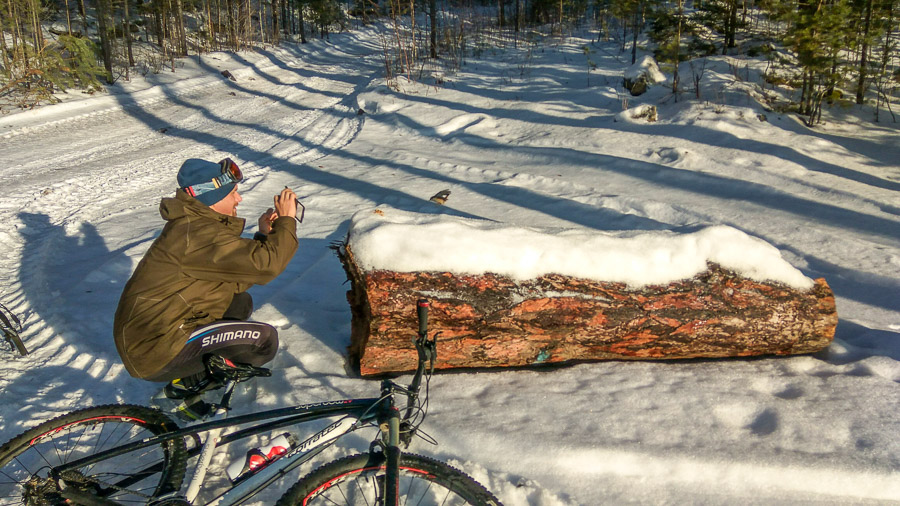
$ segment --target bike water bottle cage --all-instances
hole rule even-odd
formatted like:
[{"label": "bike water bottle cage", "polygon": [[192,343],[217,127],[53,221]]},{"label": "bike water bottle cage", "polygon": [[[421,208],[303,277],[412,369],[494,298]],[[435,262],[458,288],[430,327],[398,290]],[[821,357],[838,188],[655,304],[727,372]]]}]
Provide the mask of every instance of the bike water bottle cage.
[{"label": "bike water bottle cage", "polygon": [[239,183],[244,179],[241,171],[237,164],[228,157],[219,162],[222,170],[222,174],[214,178],[210,182],[200,183],[190,186],[181,188],[188,194],[193,197],[214,190],[231,183]]}]

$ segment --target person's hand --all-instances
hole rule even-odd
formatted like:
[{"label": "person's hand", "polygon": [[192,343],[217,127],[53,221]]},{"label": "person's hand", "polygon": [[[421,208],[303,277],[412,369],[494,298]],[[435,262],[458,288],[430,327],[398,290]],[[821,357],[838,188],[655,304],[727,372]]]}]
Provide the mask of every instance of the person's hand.
[{"label": "person's hand", "polygon": [[290,188],[286,187],[280,194],[274,197],[274,205],[276,213],[279,217],[284,216],[295,218],[297,211],[297,196]]},{"label": "person's hand", "polygon": [[260,233],[267,235],[271,232],[272,224],[278,215],[273,208],[268,208],[266,212],[261,215],[258,220],[259,230]]}]

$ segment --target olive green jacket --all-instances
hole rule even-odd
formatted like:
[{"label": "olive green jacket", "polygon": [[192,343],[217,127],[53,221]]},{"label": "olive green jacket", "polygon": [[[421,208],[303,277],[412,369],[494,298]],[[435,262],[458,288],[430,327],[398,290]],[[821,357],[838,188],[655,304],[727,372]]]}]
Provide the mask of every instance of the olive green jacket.
[{"label": "olive green jacket", "polygon": [[298,248],[295,219],[281,216],[273,222],[272,229],[266,240],[241,238],[245,220],[218,213],[179,190],[174,198],[163,198],[160,204],[160,213],[167,222],[160,235],[150,247],[123,290],[115,316],[114,325],[115,344],[127,370],[133,377],[148,378],[158,372],[178,354],[194,329],[221,318],[236,293],[245,291],[254,284],[267,284],[283,271]]}]

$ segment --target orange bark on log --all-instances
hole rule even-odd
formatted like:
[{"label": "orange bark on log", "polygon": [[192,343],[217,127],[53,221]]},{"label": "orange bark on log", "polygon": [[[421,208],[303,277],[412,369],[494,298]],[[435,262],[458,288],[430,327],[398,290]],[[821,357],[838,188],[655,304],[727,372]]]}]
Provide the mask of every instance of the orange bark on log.
[{"label": "orange bark on log", "polygon": [[833,294],[824,279],[816,279],[813,289],[801,291],[779,284],[753,281],[713,264],[693,278],[664,285],[632,289],[623,284],[549,275],[522,282],[494,274],[470,275],[430,272],[361,271],[355,263],[348,245],[339,254],[352,284],[348,296],[352,313],[351,361],[364,376],[413,371],[417,357],[411,342],[416,332],[415,301],[423,297],[430,300],[429,331],[439,331],[437,369],[461,368],[519,367],[540,364],[617,359],[649,360],[803,354],[822,350],[832,341],[838,318]]}]

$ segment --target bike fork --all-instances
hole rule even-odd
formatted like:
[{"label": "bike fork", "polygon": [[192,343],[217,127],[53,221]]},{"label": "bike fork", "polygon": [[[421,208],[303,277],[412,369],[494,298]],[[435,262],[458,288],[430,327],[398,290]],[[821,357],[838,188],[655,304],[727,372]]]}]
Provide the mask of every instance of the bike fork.
[{"label": "bike fork", "polygon": [[399,476],[400,454],[401,454],[399,436],[400,416],[397,407],[391,407],[390,415],[387,421],[387,445],[385,449],[386,464],[384,489],[384,506],[397,506],[399,499]]}]

